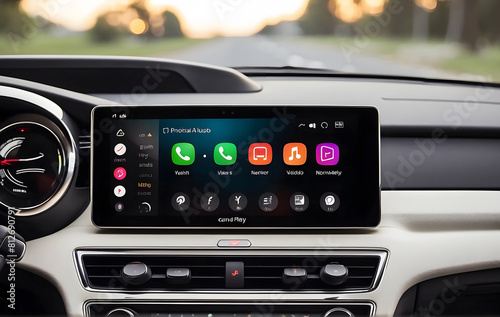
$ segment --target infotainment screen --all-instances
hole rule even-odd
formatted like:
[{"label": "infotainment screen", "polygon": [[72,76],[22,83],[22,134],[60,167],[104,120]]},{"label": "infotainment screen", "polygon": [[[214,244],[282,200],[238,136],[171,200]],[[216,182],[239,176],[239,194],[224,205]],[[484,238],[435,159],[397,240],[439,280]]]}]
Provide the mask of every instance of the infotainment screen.
[{"label": "infotainment screen", "polygon": [[380,220],[380,190],[379,117],[376,107],[302,106],[208,106],[180,106],[96,107],[93,112],[92,161],[92,218],[95,226],[111,228],[250,228],[255,229],[278,228],[300,229],[319,228],[356,228],[377,226]]}]

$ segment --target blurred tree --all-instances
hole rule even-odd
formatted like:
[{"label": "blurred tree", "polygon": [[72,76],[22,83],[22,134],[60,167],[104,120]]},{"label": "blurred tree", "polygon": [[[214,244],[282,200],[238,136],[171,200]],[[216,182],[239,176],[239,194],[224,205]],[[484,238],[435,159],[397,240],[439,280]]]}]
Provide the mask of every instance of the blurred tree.
[{"label": "blurred tree", "polygon": [[92,40],[96,42],[111,42],[117,40],[121,36],[122,30],[118,27],[110,25],[107,20],[106,14],[98,17],[96,23],[93,28],[89,31]]},{"label": "blurred tree", "polygon": [[429,37],[436,39],[445,39],[448,28],[448,23],[450,16],[450,5],[455,1],[438,1],[436,7],[429,15]]},{"label": "blurred tree", "polygon": [[[478,11],[478,7],[479,1],[467,0],[469,1],[465,1],[465,9],[464,24],[462,36],[462,41],[465,45],[468,50],[472,52],[476,52],[479,50],[478,41],[480,35]],[[497,19],[499,17],[494,17]]]},{"label": "blurred tree", "polygon": [[[411,35],[412,27],[413,6],[411,2],[404,1],[398,0],[389,0],[385,7],[386,12],[390,17],[390,23],[387,27],[383,28],[383,34],[390,37],[407,37]],[[395,14],[391,14],[390,12],[387,12],[387,8],[394,7],[401,8],[399,13]]]},{"label": "blurred tree", "polygon": [[498,14],[500,11],[500,1],[496,0],[481,0],[479,8],[479,26],[482,34],[489,43],[497,43],[500,39],[500,19],[498,18]]},{"label": "blurred tree", "polygon": [[454,41],[456,42],[460,41],[463,28],[464,24],[465,8],[465,0],[454,0],[456,1],[451,1],[449,10],[450,10],[446,35],[445,38],[448,41]]},{"label": "blurred tree", "polygon": [[167,10],[162,13],[162,14],[164,21],[163,27],[165,28],[163,35],[165,37],[175,38],[176,37],[183,37],[184,35],[181,29],[180,23],[178,18],[177,17],[174,13]]},{"label": "blurred tree", "polygon": [[413,8],[413,20],[412,35],[413,39],[423,40],[427,40],[429,35],[429,12],[421,7],[415,2]]},{"label": "blurred tree", "polygon": [[7,33],[14,32],[12,33],[21,34],[22,32],[22,27],[24,23],[27,23],[27,17],[21,10],[19,6],[21,0],[0,0],[0,32]]},{"label": "blurred tree", "polygon": [[304,15],[298,22],[302,30],[303,34],[309,35],[333,34],[335,27],[338,23],[338,21],[329,10],[329,0],[310,0],[308,7]]}]

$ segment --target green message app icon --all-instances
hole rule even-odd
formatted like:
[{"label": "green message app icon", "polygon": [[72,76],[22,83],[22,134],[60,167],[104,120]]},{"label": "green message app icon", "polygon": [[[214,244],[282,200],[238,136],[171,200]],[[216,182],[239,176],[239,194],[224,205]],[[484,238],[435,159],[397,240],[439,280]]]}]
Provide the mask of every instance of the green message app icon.
[{"label": "green message app icon", "polygon": [[177,143],[172,147],[171,156],[172,160],[174,164],[179,165],[192,165],[195,159],[195,149],[193,145],[189,143]]},{"label": "green message app icon", "polygon": [[217,165],[231,165],[235,163],[236,162],[237,154],[237,149],[235,145],[231,143],[221,143],[217,144],[214,150],[214,160]]}]

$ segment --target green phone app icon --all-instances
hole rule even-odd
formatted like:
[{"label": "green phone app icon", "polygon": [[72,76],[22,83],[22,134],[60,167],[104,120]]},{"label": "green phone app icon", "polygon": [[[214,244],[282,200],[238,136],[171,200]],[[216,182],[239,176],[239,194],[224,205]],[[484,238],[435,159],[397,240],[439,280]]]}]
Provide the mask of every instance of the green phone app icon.
[{"label": "green phone app icon", "polygon": [[193,145],[189,143],[177,143],[172,147],[171,156],[172,160],[174,164],[179,165],[192,165],[195,159],[195,149]]},{"label": "green phone app icon", "polygon": [[214,160],[217,165],[231,165],[235,163],[236,162],[237,154],[237,149],[235,145],[231,143],[218,143],[214,149]]}]

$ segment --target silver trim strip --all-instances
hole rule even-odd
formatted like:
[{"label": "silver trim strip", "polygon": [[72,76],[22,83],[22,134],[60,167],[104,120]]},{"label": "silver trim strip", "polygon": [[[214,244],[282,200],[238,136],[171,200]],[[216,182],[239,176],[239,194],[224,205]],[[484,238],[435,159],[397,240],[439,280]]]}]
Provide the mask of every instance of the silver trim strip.
[{"label": "silver trim strip", "polygon": [[28,102],[33,104],[44,109],[52,114],[60,120],[64,119],[63,118],[63,111],[57,104],[50,100],[37,94],[16,88],[8,87],[4,86],[0,86],[0,96],[4,97],[8,97]]},{"label": "silver trim strip", "polygon": [[[187,306],[185,307],[194,306],[213,306],[224,307],[225,305],[258,306],[266,307],[271,304],[277,306],[297,306],[301,305],[314,306],[347,306],[345,307],[354,306],[370,306],[370,317],[375,316],[376,308],[376,304],[371,301],[345,301],[343,300],[338,302],[334,301],[318,301],[310,302],[312,301],[276,302],[268,302],[264,301],[254,302],[223,302],[214,300],[214,302],[181,302],[171,301],[173,302],[165,301],[125,301],[121,300],[117,301],[102,300],[88,300],[83,305],[84,316],[90,316],[90,310],[92,305],[117,305],[121,309],[127,305],[150,305]],[[331,312],[339,308],[332,308],[325,313],[325,316]]]},{"label": "silver trim strip", "polygon": [[346,309],[341,307],[336,307],[338,308],[334,308],[328,311],[324,314],[324,317],[329,317],[329,314],[336,312],[343,312],[347,314],[348,316],[349,317],[355,317],[350,311]]},{"label": "silver trim strip", "polygon": [[[337,294],[356,293],[364,293],[373,291],[378,287],[388,260],[388,250],[380,249],[369,250],[369,249],[358,250],[348,249],[328,249],[324,250],[312,249],[285,250],[276,248],[277,249],[234,249],[228,250],[224,249],[212,250],[115,250],[75,250],[74,253],[75,264],[80,282],[83,288],[88,291],[104,293],[125,293],[129,294],[160,293],[233,293],[275,294],[298,293],[317,293],[333,295]],[[158,256],[197,256],[201,257],[226,255],[231,256],[267,256],[271,255],[276,256],[304,256],[312,258],[326,256],[378,256],[380,260],[372,285],[368,288],[359,290],[335,291],[299,291],[245,290],[216,290],[184,291],[144,290],[116,290],[98,289],[90,287],[85,271],[82,257],[86,255],[129,256],[137,255],[138,256],[145,256],[149,255]]]},{"label": "silver trim strip", "polygon": [[116,312],[120,312],[125,313],[129,315],[129,317],[135,317],[135,312],[134,314],[131,310],[124,308],[118,308],[114,309],[107,314],[106,317],[110,316],[114,313]]},{"label": "silver trim strip", "polygon": [[[54,102],[44,97],[28,91],[10,87],[0,86],[0,97],[8,97],[30,103],[49,112],[59,120],[60,125],[56,124],[46,117],[41,115],[33,115],[33,117],[42,119],[33,119],[32,116],[26,116],[27,120],[12,123],[9,126],[20,123],[33,123],[44,127],[54,134],[65,150],[65,154],[67,161],[67,174],[59,190],[52,197],[42,204],[28,209],[21,209],[14,206],[6,206],[20,210],[15,214],[18,216],[32,216],[43,212],[55,205],[64,195],[69,188],[75,172],[77,150],[75,141],[69,129],[63,120],[63,110]],[[23,115],[19,115],[20,118],[24,118]],[[1,201],[0,204],[5,205]],[[4,130],[6,127],[0,129]],[[46,120],[48,122],[42,122]]]}]

